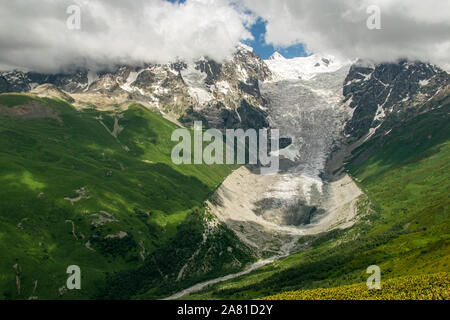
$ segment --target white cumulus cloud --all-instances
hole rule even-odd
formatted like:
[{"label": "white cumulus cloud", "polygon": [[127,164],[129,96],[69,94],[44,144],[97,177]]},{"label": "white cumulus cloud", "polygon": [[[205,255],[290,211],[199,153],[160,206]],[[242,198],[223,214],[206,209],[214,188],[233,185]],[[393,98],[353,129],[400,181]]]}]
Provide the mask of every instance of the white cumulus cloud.
[{"label": "white cumulus cloud", "polygon": [[[221,0],[187,0],[183,3],[174,3],[164,0],[0,0],[0,69],[19,68],[43,72],[71,71],[75,68],[104,69],[119,64],[165,63],[181,58],[188,60],[206,56],[219,61],[229,56],[239,42],[252,37],[248,29],[259,16],[267,21],[266,41],[278,47],[285,47],[299,43],[304,43],[310,52],[320,52],[350,58],[370,59],[376,62],[393,61],[400,58],[416,59],[437,64],[445,68],[450,69],[450,1],[446,0]],[[66,25],[68,7],[75,4],[81,8],[81,30],[69,30]],[[371,4],[381,8],[381,30],[369,30],[365,24],[369,16],[367,9]]]},{"label": "white cumulus cloud", "polygon": [[[377,62],[394,61],[400,58],[416,59],[434,63],[449,69],[450,65],[450,1],[444,0],[305,0],[243,0],[247,7],[267,21],[267,28],[266,41],[279,47],[283,47],[299,43],[305,43],[309,52],[324,52],[351,58],[371,59]],[[373,5],[378,6],[381,11],[381,30],[369,30],[366,23],[369,16],[367,8]]]},{"label": "white cumulus cloud", "polygon": [[[252,37],[245,27],[250,22],[251,15],[244,13],[227,0],[189,0],[185,3],[172,3],[162,0],[135,0],[129,1],[111,0],[0,0],[0,65],[46,72],[68,71],[72,68],[81,67],[99,69],[123,63],[136,64],[147,62],[165,63],[181,57],[185,59],[193,59],[205,56],[221,60],[230,54],[239,41]],[[76,4],[81,10],[81,30],[69,30],[65,24],[68,18],[67,7]]]}]

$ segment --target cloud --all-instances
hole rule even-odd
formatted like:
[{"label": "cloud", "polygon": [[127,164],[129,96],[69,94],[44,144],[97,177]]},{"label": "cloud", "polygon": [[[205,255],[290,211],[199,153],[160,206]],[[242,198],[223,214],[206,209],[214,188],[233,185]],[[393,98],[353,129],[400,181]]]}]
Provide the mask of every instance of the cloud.
[{"label": "cloud", "polygon": [[[69,71],[74,68],[102,69],[118,64],[140,64],[146,62],[166,63],[181,57],[185,59],[195,59],[205,55],[219,61],[228,56],[240,40],[252,38],[245,26],[252,22],[252,15],[244,12],[227,0],[189,0],[185,3],[173,3],[162,0],[135,0],[131,1],[111,0],[0,0],[2,2],[0,12],[0,66],[11,68],[20,68],[43,72]],[[69,30],[66,25],[68,17],[67,8],[75,3],[81,8],[81,30]]]},{"label": "cloud", "polygon": [[[348,58],[359,58],[368,59],[378,62],[394,61],[400,58],[416,59],[437,64],[449,70],[450,66],[450,2],[441,0],[347,0],[343,1],[331,0],[243,0],[247,7],[267,21],[267,28],[266,41],[278,47],[284,47],[298,43],[304,43],[310,52],[325,52]],[[366,9],[371,5],[377,5],[381,10],[381,30],[369,30],[366,23],[369,16]]]}]

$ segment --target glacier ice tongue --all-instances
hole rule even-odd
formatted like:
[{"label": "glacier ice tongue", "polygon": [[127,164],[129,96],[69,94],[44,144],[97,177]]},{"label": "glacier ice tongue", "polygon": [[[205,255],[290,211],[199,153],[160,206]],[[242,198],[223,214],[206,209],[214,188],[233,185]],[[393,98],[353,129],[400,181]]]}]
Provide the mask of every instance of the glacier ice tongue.
[{"label": "glacier ice tongue", "polygon": [[280,173],[279,181],[269,187],[265,197],[274,198],[291,203],[300,202],[309,206],[320,206],[320,196],[323,192],[324,182],[321,177],[333,148],[342,137],[342,128],[349,114],[347,105],[343,104],[343,84],[351,65],[351,61],[341,62],[330,56],[315,55],[310,57],[290,59],[276,57],[266,62],[275,76],[275,79],[261,83],[261,93],[269,101],[267,110],[272,127],[280,130],[280,135],[292,138],[293,142],[289,147],[279,152],[280,156],[289,159],[290,163],[289,167]]}]

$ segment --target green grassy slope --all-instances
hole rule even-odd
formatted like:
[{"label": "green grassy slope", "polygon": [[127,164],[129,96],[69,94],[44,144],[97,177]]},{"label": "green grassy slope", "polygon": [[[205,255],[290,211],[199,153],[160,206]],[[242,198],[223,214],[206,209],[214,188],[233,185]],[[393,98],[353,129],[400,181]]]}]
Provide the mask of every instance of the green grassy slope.
[{"label": "green grassy slope", "polygon": [[380,290],[367,290],[366,284],[360,284],[344,286],[335,288],[319,289],[289,292],[266,298],[263,300],[446,300],[450,299],[450,275],[446,273],[438,274],[403,277],[386,280]]},{"label": "green grassy slope", "polygon": [[[181,269],[182,265],[197,249],[202,240],[204,211],[202,205],[233,168],[229,166],[174,166],[170,157],[174,143],[169,140],[177,126],[139,105],[134,105],[124,112],[101,112],[94,110],[77,111],[71,105],[59,100],[35,98],[26,95],[4,94],[0,98],[4,110],[0,114],[0,298],[26,299],[33,295],[42,298],[58,298],[67,278],[66,269],[69,265],[79,265],[82,271],[82,291],[67,291],[62,298],[89,298],[98,294],[106,285],[107,276],[126,270],[133,272],[143,265],[142,256],[149,260],[158,259],[162,253],[179,258],[169,269],[164,269],[164,274],[153,275],[151,270],[147,270],[148,278],[163,283],[165,276],[173,281],[171,273]],[[23,105],[39,104],[38,113],[31,120],[20,116]],[[235,257],[225,254],[214,266],[216,272],[229,272],[227,265]],[[220,236],[223,242],[236,241],[225,229]],[[112,134],[116,120],[123,129],[115,139]],[[206,274],[197,274],[186,280],[194,282]],[[244,252],[237,250],[244,262],[249,259]],[[12,110],[18,114],[5,115]],[[128,294],[136,293],[134,288]]]},{"label": "green grassy slope", "polygon": [[374,264],[380,266],[383,279],[450,271],[450,125],[450,106],[446,105],[440,109],[421,115],[394,129],[388,135],[376,138],[365,144],[355,151],[352,159],[347,166],[349,172],[368,196],[361,198],[359,204],[360,222],[348,231],[335,231],[325,235],[300,239],[305,249],[297,254],[265,267],[247,276],[213,286],[204,291],[188,298],[222,298],[227,299],[258,298],[293,290],[338,287],[342,285],[364,283],[368,276],[366,272],[367,267]]}]

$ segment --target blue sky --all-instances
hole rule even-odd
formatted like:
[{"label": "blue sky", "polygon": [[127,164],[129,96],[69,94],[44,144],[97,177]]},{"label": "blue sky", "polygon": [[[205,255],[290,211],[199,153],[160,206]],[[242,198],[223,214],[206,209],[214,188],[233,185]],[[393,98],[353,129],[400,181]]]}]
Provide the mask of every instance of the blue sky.
[{"label": "blue sky", "polygon": [[[307,55],[302,44],[296,45],[291,46],[286,48],[276,48],[272,45],[265,42],[266,27],[266,23],[263,19],[259,18],[256,23],[249,30],[252,34],[255,40],[247,41],[242,42],[254,48],[254,52],[260,55],[263,59],[267,59],[276,51],[277,51],[287,58],[299,57]],[[184,3],[186,0],[166,0],[170,2],[175,2]]]},{"label": "blue sky", "polygon": [[263,59],[268,59],[276,50],[284,56],[284,57],[289,58],[304,56],[308,56],[307,55],[302,44],[291,46],[287,48],[274,48],[274,46],[265,42],[266,26],[266,22],[262,19],[258,19],[257,23],[252,26],[250,30],[255,40],[249,41],[244,41],[244,43],[254,48],[255,53],[259,54]]}]

